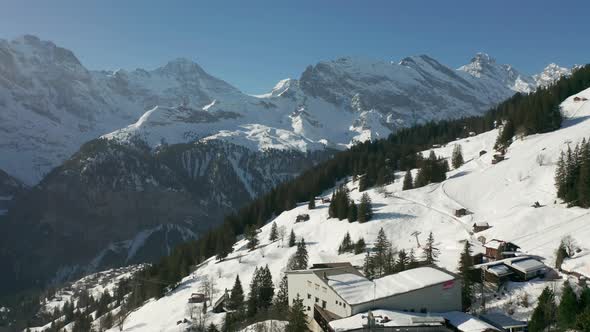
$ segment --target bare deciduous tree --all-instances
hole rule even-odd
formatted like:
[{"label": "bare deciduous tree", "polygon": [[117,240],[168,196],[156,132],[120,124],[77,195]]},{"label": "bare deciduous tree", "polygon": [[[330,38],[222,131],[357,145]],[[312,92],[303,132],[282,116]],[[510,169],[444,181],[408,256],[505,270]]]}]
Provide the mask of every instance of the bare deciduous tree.
[{"label": "bare deciduous tree", "polygon": [[282,248],[284,239],[286,237],[287,233],[286,227],[283,225],[278,227],[278,236],[280,240],[280,245]]}]

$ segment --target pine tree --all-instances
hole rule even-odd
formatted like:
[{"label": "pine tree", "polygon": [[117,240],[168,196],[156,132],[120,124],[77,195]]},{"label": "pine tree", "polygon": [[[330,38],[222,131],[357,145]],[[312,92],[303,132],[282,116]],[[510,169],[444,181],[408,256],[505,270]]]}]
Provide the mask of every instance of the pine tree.
[{"label": "pine tree", "polygon": [[289,238],[288,246],[291,247],[295,246],[296,244],[296,236],[293,230],[293,228],[290,233]]},{"label": "pine tree", "polygon": [[358,211],[357,206],[352,199],[349,203],[348,212],[348,214],[347,218],[349,222],[353,222],[357,221],[358,215]]},{"label": "pine tree", "polygon": [[230,295],[229,299],[228,308],[235,311],[242,312],[244,308],[244,294],[240,279],[239,280],[239,275],[237,275],[233,286]]},{"label": "pine tree", "polygon": [[312,195],[310,198],[308,205],[308,209],[310,210],[315,209],[316,205],[315,207],[315,196]]},{"label": "pine tree", "polygon": [[358,222],[363,223],[371,220],[372,216],[372,205],[371,200],[368,194],[364,193],[361,197],[361,200],[358,209]]},{"label": "pine tree", "polygon": [[412,175],[410,170],[408,170],[405,175],[403,181],[403,185],[402,190],[406,190],[413,189],[413,180]]},{"label": "pine tree", "polygon": [[385,273],[388,261],[388,253],[391,248],[391,244],[388,239],[384,232],[383,228],[380,228],[376,241],[374,249],[375,253],[374,262],[374,266],[376,274],[380,276]]},{"label": "pine tree", "polygon": [[419,263],[416,258],[415,253],[413,248],[412,248],[409,253],[409,269],[415,268],[419,266]]},{"label": "pine tree", "polygon": [[437,257],[438,258],[440,251],[439,249],[435,247],[435,242],[434,237],[432,232],[430,232],[425,245],[423,248],[423,254],[424,260],[426,264],[434,264],[438,261]]},{"label": "pine tree", "polygon": [[274,302],[274,305],[278,313],[283,313],[287,312],[289,306],[288,289],[288,279],[286,275],[284,275],[281,279],[277,293],[277,295]]},{"label": "pine tree", "polygon": [[499,134],[496,141],[494,148],[498,150],[505,150],[510,145],[515,134],[515,128],[513,122],[509,119],[504,125]]},{"label": "pine tree", "polygon": [[356,254],[360,254],[366,251],[366,244],[363,237],[362,239],[362,237],[358,239],[354,246],[354,253]]},{"label": "pine tree", "polygon": [[539,297],[537,307],[534,309],[533,314],[529,323],[529,332],[543,332],[544,330],[555,322],[556,305],[555,304],[555,296],[553,292],[547,286]]},{"label": "pine tree", "polygon": [[255,268],[252,279],[250,284],[250,288],[248,296],[247,305],[247,313],[249,317],[253,317],[258,312],[259,304],[259,299],[258,297],[260,285],[260,270],[257,266]]},{"label": "pine tree", "polygon": [[359,192],[362,192],[368,189],[369,185],[368,184],[367,177],[368,176],[364,175],[360,177],[358,187]]},{"label": "pine tree", "polygon": [[463,311],[467,311],[470,307],[472,303],[473,293],[473,289],[474,281],[472,277],[471,270],[472,265],[473,267],[473,260],[471,254],[471,246],[469,242],[470,241],[466,241],[463,251],[460,256],[459,265],[459,273],[462,277],[463,282],[462,285],[462,301]]},{"label": "pine tree", "polygon": [[308,265],[308,252],[307,252],[305,240],[304,241],[303,237],[297,245],[297,249],[294,255],[292,270],[302,270],[307,269]]},{"label": "pine tree", "polygon": [[557,314],[557,322],[559,327],[564,331],[568,330],[574,327],[574,325],[578,311],[578,300],[576,295],[573,290],[568,281],[565,281],[562,290],[562,295],[560,303],[558,307]]},{"label": "pine tree", "polygon": [[354,245],[352,242],[349,232],[347,232],[344,237],[339,247],[339,254],[352,251],[354,249]]},{"label": "pine tree", "polygon": [[590,308],[587,308],[579,314],[576,318],[575,326],[578,331],[583,332],[590,332]]},{"label": "pine tree", "polygon": [[584,208],[590,208],[590,142],[583,141],[581,145],[580,158],[579,162],[580,164],[579,168],[579,172],[577,184],[578,198],[578,205]]},{"label": "pine tree", "polygon": [[363,268],[363,272],[366,278],[371,279],[375,278],[375,266],[373,257],[370,255],[369,251],[367,251],[364,259]]},{"label": "pine tree", "polygon": [[258,234],[257,230],[255,226],[251,225],[246,228],[246,232],[245,237],[247,240],[247,247],[250,251],[251,250],[255,249],[259,242],[258,238]]},{"label": "pine tree", "polygon": [[585,309],[590,309],[590,287],[586,286],[581,290],[579,301],[581,311]]},{"label": "pine tree", "polygon": [[207,331],[208,332],[219,332],[219,331],[214,323],[211,323],[208,328]]},{"label": "pine tree", "polygon": [[452,154],[452,165],[454,169],[456,169],[460,167],[464,164],[464,160],[462,154],[462,149],[461,145],[457,144],[454,147]]},{"label": "pine tree", "polygon": [[265,267],[259,270],[260,276],[259,290],[258,297],[258,304],[260,308],[266,310],[272,305],[272,301],[274,296],[274,285],[272,279],[272,275],[267,264]]},{"label": "pine tree", "polygon": [[278,238],[278,230],[277,226],[275,222],[273,222],[271,228],[270,234],[269,236],[269,240],[272,242],[276,241]]},{"label": "pine tree", "polygon": [[396,269],[394,269],[398,272],[404,271],[409,268],[409,258],[405,250],[403,249],[398,252],[398,256],[396,264]]},{"label": "pine tree", "polygon": [[307,316],[304,310],[303,300],[297,296],[294,300],[292,307],[289,311],[288,318],[288,323],[284,330],[287,332],[309,332],[310,330],[307,324]]}]

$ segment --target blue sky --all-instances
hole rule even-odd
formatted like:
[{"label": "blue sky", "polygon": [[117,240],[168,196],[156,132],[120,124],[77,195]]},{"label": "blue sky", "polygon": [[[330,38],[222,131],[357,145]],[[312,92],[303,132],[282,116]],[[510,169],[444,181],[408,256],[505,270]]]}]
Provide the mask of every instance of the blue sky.
[{"label": "blue sky", "polygon": [[161,0],[110,0],[92,1],[70,0],[3,0],[0,12],[0,38],[10,39],[23,34],[34,34],[72,50],[85,65],[91,69],[142,68],[151,69],[178,57],[187,57],[199,63],[205,70],[249,93],[267,92],[280,78],[298,77],[308,64],[347,55],[368,57],[387,60],[398,60],[408,55],[427,54],[452,67],[464,64],[478,51],[488,52],[502,63],[509,63],[526,73],[536,73],[552,61],[566,66],[588,62],[590,51],[588,20],[590,1],[421,1],[417,0],[395,1],[300,0],[286,1]]}]

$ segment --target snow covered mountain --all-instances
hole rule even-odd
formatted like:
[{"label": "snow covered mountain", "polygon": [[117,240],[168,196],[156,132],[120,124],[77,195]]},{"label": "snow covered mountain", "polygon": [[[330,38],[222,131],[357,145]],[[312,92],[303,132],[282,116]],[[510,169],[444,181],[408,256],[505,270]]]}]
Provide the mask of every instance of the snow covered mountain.
[{"label": "snow covered mountain", "polygon": [[[10,41],[0,39],[0,169],[29,185],[35,185],[52,169],[70,157],[85,142],[103,135],[122,142],[135,137],[147,141],[149,145],[185,143],[195,140],[224,140],[256,150],[273,148],[306,151],[334,147],[344,148],[355,142],[386,136],[397,128],[424,121],[478,114],[517,91],[531,92],[536,86],[535,81],[506,65],[497,65],[488,55],[478,54],[469,65],[453,70],[425,55],[406,58],[399,62],[390,62],[351,58],[321,62],[306,69],[298,80],[283,80],[268,94],[256,97],[247,95],[225,82],[212,76],[190,60],[178,59],[154,70],[88,71],[71,51],[33,36],[25,36]],[[552,72],[551,77],[562,74],[560,70]]]},{"label": "snow covered mountain", "polygon": [[[459,255],[466,241],[471,241],[476,252],[482,251],[480,237],[510,241],[521,247],[521,253],[537,257],[550,267],[554,265],[556,249],[564,236],[571,236],[583,250],[563,264],[576,272],[590,276],[590,245],[587,240],[590,236],[590,213],[586,208],[568,207],[557,199],[554,178],[558,155],[566,148],[588,138],[590,131],[590,102],[582,100],[590,97],[590,88],[566,99],[562,104],[562,110],[566,118],[561,129],[553,132],[528,136],[513,143],[506,152],[506,160],[492,165],[494,143],[499,131],[494,130],[472,137],[461,139],[433,150],[438,155],[449,159],[456,144],[461,145],[466,164],[449,172],[446,181],[411,190],[402,190],[403,172],[396,173],[396,182],[387,186],[368,190],[374,209],[374,218],[366,224],[328,217],[328,204],[317,201],[315,209],[309,210],[306,202],[302,202],[294,209],[283,212],[262,228],[258,236],[260,243],[256,249],[248,250],[245,239],[235,243],[233,252],[223,262],[212,258],[202,264],[173,290],[159,299],[149,301],[129,315],[122,327],[122,331],[133,331],[139,326],[148,331],[174,331],[188,327],[187,300],[192,293],[199,292],[203,283],[213,281],[217,299],[225,288],[230,290],[238,274],[246,294],[256,266],[268,265],[273,277],[274,284],[278,285],[290,257],[297,249],[279,241],[273,242],[268,241],[272,221],[288,232],[292,229],[298,237],[306,240],[310,263],[345,262],[361,265],[365,254],[338,254],[338,247],[345,234],[349,233],[353,241],[363,236],[370,249],[381,227],[396,249],[420,251],[413,233],[418,232],[421,243],[433,231],[437,246],[441,251],[438,265],[456,271]],[[555,280],[536,279],[526,282],[508,282],[499,294],[490,293],[486,303],[488,312],[510,312],[514,319],[529,320],[536,303],[537,297],[546,286],[556,290],[558,297],[562,282],[570,277],[563,273],[559,273],[563,278]],[[358,184],[350,180],[346,183],[352,199],[359,202]],[[223,314],[215,314],[209,310],[206,316],[207,323],[223,324]],[[474,222],[486,222],[492,227],[476,234],[471,231]],[[455,217],[454,210],[464,207],[472,213],[462,217]],[[309,214],[310,221],[295,223],[298,214]],[[542,206],[536,209],[530,205],[537,200]],[[524,297],[528,299],[525,303],[514,300]],[[321,195],[330,198],[331,189]],[[481,150],[491,151],[480,155]],[[119,331],[118,326],[109,331]]]},{"label": "snow covered mountain", "polygon": [[533,79],[534,79],[538,87],[545,87],[550,85],[562,77],[571,75],[572,70],[564,67],[561,67],[554,63],[550,63],[541,73],[533,75]]}]

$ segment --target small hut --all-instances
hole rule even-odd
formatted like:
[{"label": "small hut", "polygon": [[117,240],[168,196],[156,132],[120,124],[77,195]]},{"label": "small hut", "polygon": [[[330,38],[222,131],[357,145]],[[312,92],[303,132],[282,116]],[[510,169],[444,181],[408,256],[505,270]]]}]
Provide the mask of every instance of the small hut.
[{"label": "small hut", "polygon": [[457,217],[461,217],[467,215],[468,213],[467,209],[463,208],[458,208],[460,209],[456,209],[454,214],[456,218]]},{"label": "small hut", "polygon": [[486,222],[477,222],[473,224],[473,232],[476,233],[486,230],[490,228],[489,224]]}]

